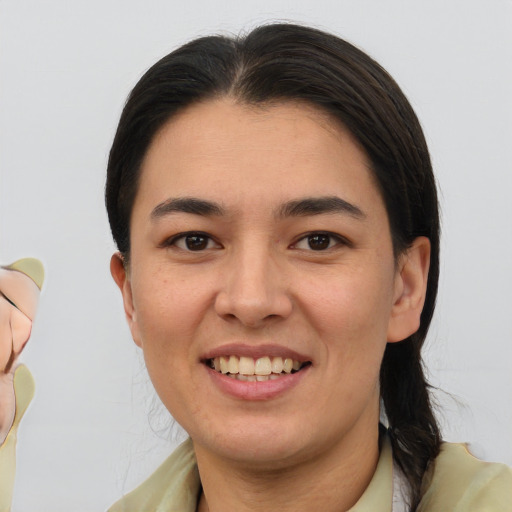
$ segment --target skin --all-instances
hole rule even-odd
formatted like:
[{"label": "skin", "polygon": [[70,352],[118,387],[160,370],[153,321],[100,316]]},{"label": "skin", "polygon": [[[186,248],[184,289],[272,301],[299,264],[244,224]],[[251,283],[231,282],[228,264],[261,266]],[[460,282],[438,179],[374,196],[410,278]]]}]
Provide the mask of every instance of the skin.
[{"label": "skin", "polygon": [[0,268],[0,443],[3,442],[13,422],[15,413],[15,401],[13,381],[18,358],[30,336],[39,296],[39,289],[32,279],[21,272]]},{"label": "skin", "polygon": [[[169,121],[154,139],[145,158],[130,225],[131,241],[130,264],[126,268],[119,253],[111,259],[111,272],[121,291],[133,339],[143,350],[149,374],[163,403],[190,435],[194,443],[203,490],[197,510],[242,510],[347,510],[357,501],[370,481],[378,459],[379,371],[386,343],[402,340],[417,330],[424,299],[429,260],[429,241],[419,237],[397,261],[394,256],[386,211],[364,152],[345,128],[316,109],[304,104],[282,103],[255,109],[226,98],[194,105]],[[216,384],[202,360],[208,352],[230,343],[259,347],[272,344],[299,352],[312,363],[297,384],[280,395],[264,400],[246,400],[227,395]],[[282,206],[305,199],[337,196],[360,210],[291,215]],[[153,210],[172,198],[195,197],[222,206],[222,214],[206,215],[174,211],[155,216]],[[192,231],[209,235],[200,250],[191,251],[179,234]],[[322,250],[311,250],[312,235],[332,233]]]}]

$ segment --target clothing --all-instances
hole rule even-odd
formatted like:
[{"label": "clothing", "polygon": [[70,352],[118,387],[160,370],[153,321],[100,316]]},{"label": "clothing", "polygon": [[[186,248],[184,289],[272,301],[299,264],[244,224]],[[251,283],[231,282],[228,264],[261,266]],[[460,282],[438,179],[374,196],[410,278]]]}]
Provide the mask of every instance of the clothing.
[{"label": "clothing", "polygon": [[[417,512],[512,512],[512,469],[503,464],[483,462],[471,456],[463,444],[444,443],[431,473],[426,475],[426,491]],[[200,482],[190,438],[179,447],[157,470],[149,479],[110,508],[108,512],[195,512],[200,488]],[[389,440],[385,438],[375,473],[369,485],[357,503],[348,512],[392,512],[393,468],[392,454]]]},{"label": "clothing", "polygon": [[[512,469],[503,464],[483,462],[473,457],[462,444],[443,443],[440,454],[429,472],[425,475],[424,484],[425,492],[417,512],[512,512]],[[142,484],[113,505],[108,512],[195,512],[200,489],[200,481],[191,439],[179,446],[161,466]],[[16,432],[18,425],[33,395],[34,389],[33,379],[26,367],[20,366],[15,372],[16,414],[13,426],[4,444],[0,446],[0,512],[8,512],[12,496],[12,489],[14,480]],[[393,490],[397,480],[389,439],[385,437],[382,444],[380,456],[375,473],[369,485],[357,503],[351,508],[349,512],[395,512]]]},{"label": "clothing", "polygon": [[[192,442],[189,438],[165,461],[149,479],[110,508],[108,512],[136,512],[143,511],[166,512],[195,512],[200,488],[199,476],[193,450]],[[392,461],[391,450],[389,442],[384,442],[375,475],[366,491],[350,512],[391,512],[392,494]]]}]

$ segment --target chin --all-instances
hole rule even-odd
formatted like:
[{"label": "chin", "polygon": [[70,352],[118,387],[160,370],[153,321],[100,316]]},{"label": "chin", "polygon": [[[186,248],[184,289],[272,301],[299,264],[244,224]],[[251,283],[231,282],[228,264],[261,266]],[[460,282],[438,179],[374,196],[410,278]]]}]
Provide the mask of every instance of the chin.
[{"label": "chin", "polygon": [[322,444],[321,440],[314,441],[304,428],[304,421],[298,421],[294,424],[288,424],[276,418],[252,418],[245,421],[225,422],[217,429],[208,429],[208,432],[190,432],[191,437],[197,449],[206,451],[231,462],[244,465],[249,463],[252,469],[275,469],[287,466],[303,460],[310,453],[315,454]]}]

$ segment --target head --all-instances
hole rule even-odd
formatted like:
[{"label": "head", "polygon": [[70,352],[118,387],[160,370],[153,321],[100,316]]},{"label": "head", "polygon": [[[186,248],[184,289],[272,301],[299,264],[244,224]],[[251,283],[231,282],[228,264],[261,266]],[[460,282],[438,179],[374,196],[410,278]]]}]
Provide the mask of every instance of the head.
[{"label": "head", "polygon": [[422,240],[429,240],[429,266],[424,301],[416,328],[385,345],[380,356],[380,394],[390,425],[395,458],[409,476],[414,502],[418,499],[420,480],[427,465],[439,451],[439,432],[431,410],[421,362],[421,350],[432,316],[436,298],[439,267],[439,224],[436,188],[427,147],[417,118],[403,93],[383,68],[363,52],[339,38],[313,29],[291,25],[261,26],[240,39],[215,36],[198,39],[169,54],[149,69],[132,91],[122,114],[109,159],[106,192],[106,202],[112,232],[128,273],[131,259],[133,214],[151,149],[157,146],[159,138],[168,136],[173,121],[183,123],[184,116],[207,115],[205,105],[235,105],[239,113],[277,115],[272,121],[286,120],[287,109],[309,112],[317,125],[325,125],[327,131],[346,137],[368,171],[369,181],[378,193],[385,215],[394,267],[399,268],[408,251]]}]

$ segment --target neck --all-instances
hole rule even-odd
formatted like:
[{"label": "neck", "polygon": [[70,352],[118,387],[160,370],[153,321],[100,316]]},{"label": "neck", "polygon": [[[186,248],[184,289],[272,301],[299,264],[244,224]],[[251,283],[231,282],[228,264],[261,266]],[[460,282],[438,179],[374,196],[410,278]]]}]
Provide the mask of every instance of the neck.
[{"label": "neck", "polygon": [[219,512],[227,510],[236,510],[242,512],[277,511],[282,512],[320,510],[324,512],[336,512],[347,511],[357,502],[370,482],[375,471],[379,455],[378,429],[376,424],[371,432],[359,433],[356,440],[349,432],[342,441],[321,453],[297,463],[282,466],[260,467],[231,460],[225,460],[209,453],[199,446],[195,445],[197,459],[203,490],[198,506],[198,512]]}]

